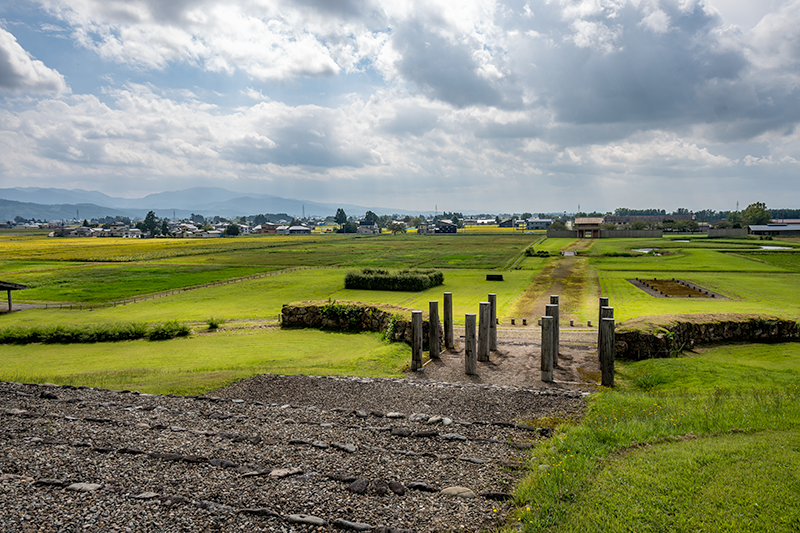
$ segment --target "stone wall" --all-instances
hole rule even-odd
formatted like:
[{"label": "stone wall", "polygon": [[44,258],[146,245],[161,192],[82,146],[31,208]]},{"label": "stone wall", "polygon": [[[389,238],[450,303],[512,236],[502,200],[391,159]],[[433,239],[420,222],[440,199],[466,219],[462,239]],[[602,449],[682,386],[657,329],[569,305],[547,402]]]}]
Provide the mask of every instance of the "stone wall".
[{"label": "stone wall", "polygon": [[[374,306],[359,304],[349,304],[345,302],[336,304],[344,312],[326,311],[332,304],[299,304],[283,306],[281,313],[281,326],[287,328],[308,328],[355,332],[364,331],[380,332],[386,335],[394,317],[394,325],[390,341],[401,341],[411,345],[412,341],[412,329],[409,309],[395,312],[380,309]],[[428,349],[430,324],[428,320],[423,320],[423,349]],[[443,342],[444,336],[440,318],[439,339]]]},{"label": "stone wall", "polygon": [[615,334],[616,344],[616,357],[620,359],[635,360],[669,357],[675,355],[682,350],[700,344],[735,341],[745,341],[756,342],[796,340],[800,339],[800,328],[796,321],[782,318],[756,315],[727,314],[723,316],[715,315],[704,320],[702,315],[686,315],[686,320],[673,320],[657,328],[655,332],[642,331],[634,328],[624,322],[620,324]]}]

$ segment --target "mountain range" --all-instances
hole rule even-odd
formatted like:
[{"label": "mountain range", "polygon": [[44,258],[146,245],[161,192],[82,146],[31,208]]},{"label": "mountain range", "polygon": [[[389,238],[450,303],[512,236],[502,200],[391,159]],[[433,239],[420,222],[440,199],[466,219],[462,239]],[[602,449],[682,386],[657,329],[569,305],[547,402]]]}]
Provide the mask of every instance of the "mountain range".
[{"label": "mountain range", "polygon": [[226,218],[269,213],[286,213],[292,216],[333,216],[338,208],[343,208],[348,214],[359,216],[371,210],[379,215],[388,214],[406,214],[407,210],[396,208],[368,207],[349,204],[326,204],[259,194],[248,194],[230,191],[222,188],[201,187],[151,194],[141,198],[125,198],[115,197],[96,191],[58,189],[54,188],[18,187],[0,189],[0,220],[12,220],[17,216],[28,219],[88,219],[109,216],[126,216],[132,218],[143,218],[150,209],[160,218],[187,218],[192,212],[208,217],[221,216]]}]

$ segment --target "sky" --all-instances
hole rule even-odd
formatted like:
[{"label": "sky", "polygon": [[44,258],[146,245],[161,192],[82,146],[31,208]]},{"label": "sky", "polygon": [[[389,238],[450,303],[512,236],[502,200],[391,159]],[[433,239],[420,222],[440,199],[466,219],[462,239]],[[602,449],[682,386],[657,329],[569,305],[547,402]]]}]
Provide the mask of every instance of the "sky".
[{"label": "sky", "polygon": [[760,200],[773,208],[800,208],[800,0],[349,0],[6,0],[0,4],[0,187],[50,187],[93,190],[128,198],[201,186],[321,202],[400,208],[411,211],[517,212],[610,211],[617,207],[732,210]]}]

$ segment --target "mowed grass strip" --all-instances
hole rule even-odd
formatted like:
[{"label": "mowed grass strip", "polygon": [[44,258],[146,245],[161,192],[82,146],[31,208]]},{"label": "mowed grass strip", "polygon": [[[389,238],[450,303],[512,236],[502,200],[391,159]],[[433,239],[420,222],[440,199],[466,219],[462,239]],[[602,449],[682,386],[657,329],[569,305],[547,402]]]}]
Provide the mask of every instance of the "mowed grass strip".
[{"label": "mowed grass strip", "polygon": [[116,389],[133,389],[150,393],[198,394],[221,387],[236,380],[263,373],[286,374],[374,376],[398,377],[410,359],[410,348],[404,343],[386,343],[379,334],[351,334],[305,330],[282,330],[275,328],[250,330],[228,331],[222,330],[205,335],[159,342],[141,341],[56,346],[48,345],[4,346],[0,380],[94,386]]},{"label": "mowed grass strip", "polygon": [[531,471],[515,492],[520,503],[514,512],[523,531],[796,531],[799,524],[797,489],[800,470],[800,450],[798,443],[800,420],[800,343],[719,346],[686,358],[617,363],[617,388],[592,395],[586,417],[577,425],[562,425],[554,438],[531,451]]},{"label": "mowed grass strip", "polygon": [[487,282],[484,270],[444,270],[445,280],[443,285],[419,292],[344,290],[344,279],[347,269],[309,269],[283,273],[242,282],[187,291],[161,298],[115,307],[81,311],[64,309],[30,309],[23,312],[0,315],[0,327],[27,326],[34,324],[88,324],[100,322],[146,322],[172,320],[201,322],[212,316],[227,320],[276,321],[283,305],[300,301],[334,300],[382,303],[427,311],[431,300],[438,300],[443,308],[443,292],[453,292],[455,323],[463,323],[465,313],[477,312],[480,301],[486,301],[489,293],[497,293],[499,317],[504,317],[512,304],[525,289],[536,274],[535,270],[517,270],[504,272],[504,282]]},{"label": "mowed grass strip", "polygon": [[95,264],[69,268],[63,267],[16,273],[14,277],[15,282],[27,285],[26,289],[18,295],[18,300],[29,302],[90,303],[100,303],[195,286],[264,273],[265,268],[247,267],[229,267],[214,265],[205,266],[195,265],[164,266],[147,264],[117,264],[99,265]]}]

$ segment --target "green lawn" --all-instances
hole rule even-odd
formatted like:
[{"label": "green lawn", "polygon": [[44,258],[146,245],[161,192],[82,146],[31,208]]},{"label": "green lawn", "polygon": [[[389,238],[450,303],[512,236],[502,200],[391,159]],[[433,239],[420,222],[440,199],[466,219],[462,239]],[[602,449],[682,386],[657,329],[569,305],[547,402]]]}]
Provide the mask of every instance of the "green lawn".
[{"label": "green lawn", "polygon": [[537,273],[533,270],[516,270],[504,272],[504,282],[487,282],[484,270],[446,270],[444,284],[418,293],[383,291],[344,290],[345,269],[310,269],[280,274],[243,282],[182,292],[168,297],[144,301],[122,306],[85,311],[61,309],[32,309],[24,312],[0,315],[0,327],[39,323],[84,324],[100,322],[161,321],[171,320],[188,321],[202,321],[212,316],[230,320],[276,321],[283,305],[297,301],[324,300],[375,302],[428,311],[430,300],[439,300],[442,309],[443,292],[453,292],[454,320],[458,323],[463,323],[465,313],[477,312],[480,301],[486,301],[488,293],[497,293],[498,315],[502,318]]},{"label": "green lawn", "polygon": [[314,330],[284,330],[268,328],[227,332],[223,330],[205,335],[166,341],[141,341],[72,345],[48,345],[4,346],[0,380],[96,386],[117,389],[133,389],[150,393],[198,394],[221,387],[236,380],[262,373],[321,375],[387,376],[399,377],[410,359],[410,348],[404,343],[387,343],[377,334],[352,334],[325,332]]},{"label": "green lawn", "polygon": [[[800,274],[794,273],[781,274],[775,273],[739,273],[626,271],[598,271],[602,294],[609,297],[611,305],[615,308],[615,319],[620,320],[641,316],[671,314],[730,312],[743,313],[766,313],[793,318],[800,317]],[[695,299],[655,298],[625,280],[633,278],[674,277],[692,282],[724,295],[728,299]]]},{"label": "green lawn", "polygon": [[754,344],[713,347],[685,358],[617,363],[617,388],[591,396],[588,414],[579,425],[563,425],[555,437],[531,451],[531,472],[517,490],[516,516],[524,531],[576,532],[581,531],[725,531],[736,532],[769,531],[797,531],[800,526],[800,356],[800,342],[779,344]]}]

